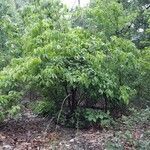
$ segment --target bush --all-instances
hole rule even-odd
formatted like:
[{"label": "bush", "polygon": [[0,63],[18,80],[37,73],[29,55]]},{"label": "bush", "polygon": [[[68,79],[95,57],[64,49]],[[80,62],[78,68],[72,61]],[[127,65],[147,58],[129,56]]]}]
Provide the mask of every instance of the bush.
[{"label": "bush", "polygon": [[150,135],[149,128],[150,117],[149,119],[150,113],[150,108],[145,108],[147,109],[135,110],[135,108],[133,113],[133,110],[131,115],[127,117],[123,116],[120,123],[120,121],[119,120],[120,131],[116,131],[114,137],[110,137],[112,138],[108,140],[105,145],[106,149],[110,150],[115,149],[130,149],[145,150],[149,149],[150,144],[149,139]]},{"label": "bush", "polygon": [[113,124],[113,120],[110,116],[109,112],[106,113],[100,110],[86,109],[85,112],[84,116],[88,123],[89,124],[93,125],[93,127],[95,123],[95,125],[99,125],[99,128],[108,128],[109,126],[109,129],[112,125]]},{"label": "bush", "polygon": [[55,105],[53,101],[52,102],[47,100],[42,100],[40,101],[32,102],[30,106],[34,113],[37,113],[35,114],[46,116],[44,115],[48,116],[47,115],[50,117],[52,117],[52,115],[54,115],[56,110]]},{"label": "bush", "polygon": [[0,121],[2,121],[6,118],[11,118],[15,116],[20,110],[20,105],[14,105],[19,103],[18,102],[20,99],[22,95],[21,93],[18,93],[14,91],[10,91],[7,95],[0,95]]},{"label": "bush", "polygon": [[[130,101],[135,96],[137,88],[140,82],[136,80],[142,78],[147,78],[148,67],[147,66],[147,53],[142,55],[133,42],[120,34],[120,30],[126,28],[126,25],[132,21],[136,15],[135,13],[128,14],[123,5],[116,0],[109,1],[107,0],[103,0],[94,2],[88,7],[84,9],[85,21],[88,21],[88,26],[80,25],[79,24],[78,20],[73,20],[74,15],[68,12],[68,10],[58,1],[46,1],[38,0],[25,7],[20,13],[24,26],[22,37],[20,41],[22,44],[22,57],[12,59],[10,64],[1,71],[0,76],[0,94],[7,96],[3,99],[7,99],[10,91],[13,91],[25,93],[25,92],[33,89],[42,95],[46,101],[38,102],[37,106],[35,110],[40,113],[54,113],[58,114],[59,110],[63,108],[62,117],[67,118],[72,118],[73,122],[76,117],[77,108],[83,107],[87,108],[101,105],[97,107],[105,112],[90,110],[86,110],[85,117],[86,121],[94,122],[102,124],[109,123],[109,118],[106,112],[115,109],[121,110],[126,108]],[[17,104],[14,99],[14,103],[10,103],[11,107]],[[76,9],[75,13],[80,13],[80,9]],[[129,15],[124,19],[127,14]],[[145,61],[141,63],[144,59]],[[140,71],[142,75],[139,74]]]}]

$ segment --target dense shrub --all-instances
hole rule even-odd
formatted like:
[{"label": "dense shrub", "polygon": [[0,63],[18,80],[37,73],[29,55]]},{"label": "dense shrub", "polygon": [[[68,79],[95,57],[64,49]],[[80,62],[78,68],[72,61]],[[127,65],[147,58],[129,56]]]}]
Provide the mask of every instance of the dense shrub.
[{"label": "dense shrub", "polygon": [[[138,91],[137,88],[147,78],[148,70],[148,63],[147,59],[149,50],[142,52],[136,46],[127,36],[122,36],[122,29],[126,28],[126,25],[134,20],[137,14],[133,12],[129,14],[127,10],[123,8],[123,5],[116,0],[109,1],[105,0],[100,1],[98,0],[82,10],[78,9],[70,13],[59,1],[35,1],[31,4],[26,6],[20,13],[24,27],[22,34],[22,37],[19,42],[22,43],[22,54],[21,58],[16,58],[12,59],[10,64],[1,71],[0,76],[1,81],[0,86],[0,94],[4,95],[3,98],[9,105],[14,106],[18,102],[10,103],[7,101],[10,91],[16,91],[16,93],[24,93],[32,89],[40,93],[45,101],[38,103],[35,109],[37,111],[41,114],[49,113],[60,114],[64,120],[69,120],[73,119],[74,123],[78,120],[76,119],[77,110],[81,107],[85,107],[84,119],[89,122],[100,123],[101,125],[110,120],[107,113],[109,110],[111,114],[114,109],[122,110],[121,109],[126,107]],[[83,25],[81,21],[85,21],[87,26]],[[81,14],[76,18],[81,11],[84,17],[83,19]],[[98,104],[98,109],[103,109],[96,111],[95,109]],[[75,15],[71,15],[75,11]],[[3,110],[5,107],[1,106]],[[93,117],[89,117],[91,114]]]},{"label": "dense shrub", "polygon": [[132,114],[129,116],[128,117],[124,116],[120,119],[122,121],[119,121],[119,125],[121,129],[120,131],[116,131],[114,137],[113,137],[107,141],[105,145],[106,149],[126,149],[124,148],[130,149],[134,149],[141,150],[145,149],[145,150],[149,149],[150,143],[149,139],[150,135],[150,133],[148,129],[149,127],[150,117],[150,108],[148,107],[149,108],[138,110],[132,110]]}]

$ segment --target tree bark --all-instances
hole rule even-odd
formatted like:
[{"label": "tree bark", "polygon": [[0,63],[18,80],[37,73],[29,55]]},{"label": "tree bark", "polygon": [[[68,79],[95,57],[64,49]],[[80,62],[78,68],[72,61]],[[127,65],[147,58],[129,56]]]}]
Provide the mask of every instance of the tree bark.
[{"label": "tree bark", "polygon": [[73,114],[77,106],[77,102],[76,97],[77,88],[73,88],[72,86],[71,91],[71,96],[72,94],[71,99],[71,111]]}]

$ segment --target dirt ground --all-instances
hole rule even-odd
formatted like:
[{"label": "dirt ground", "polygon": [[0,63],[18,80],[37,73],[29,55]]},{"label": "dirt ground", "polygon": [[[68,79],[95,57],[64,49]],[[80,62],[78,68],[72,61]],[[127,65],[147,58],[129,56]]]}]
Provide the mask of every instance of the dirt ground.
[{"label": "dirt ground", "polygon": [[[105,131],[107,130],[100,131],[91,129],[87,130],[78,130],[63,128],[59,126],[54,125],[51,119],[41,118],[33,114],[30,110],[26,110],[23,115],[19,118],[15,120],[12,120],[6,121],[0,124],[0,150],[105,150],[106,141],[111,140],[114,136],[115,132],[113,130]],[[135,149],[131,147],[129,148],[124,148],[133,150]]]}]

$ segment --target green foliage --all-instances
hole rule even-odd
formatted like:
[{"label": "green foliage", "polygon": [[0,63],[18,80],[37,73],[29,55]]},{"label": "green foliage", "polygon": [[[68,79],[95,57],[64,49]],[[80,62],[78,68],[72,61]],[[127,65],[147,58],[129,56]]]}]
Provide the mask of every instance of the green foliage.
[{"label": "green foliage", "polygon": [[[19,19],[16,26],[13,21],[9,24],[7,17],[8,8],[2,10],[3,14],[1,25],[3,27],[1,31],[6,35],[1,44],[4,45],[4,52],[7,48],[6,44],[9,40],[9,52],[14,50],[16,55],[9,54],[9,65],[2,65],[3,70],[0,73],[0,93],[2,96],[0,104],[1,110],[2,108],[7,115],[7,106],[3,106],[3,101],[7,101],[8,109],[18,104],[18,101],[14,100],[12,104],[7,100],[10,95],[10,91],[20,92],[24,94],[29,90],[33,90],[39,93],[46,101],[40,101],[34,109],[41,114],[44,113],[54,113],[58,114],[64,99],[67,97],[63,106],[63,118],[72,118],[73,122],[76,122],[76,114],[77,108],[83,105],[86,109],[89,105],[93,106],[100,102],[101,104],[104,99],[105,103],[101,109],[106,111],[114,109],[118,104],[122,109],[121,105],[127,106],[134,97],[138,95],[148,99],[148,84],[143,82],[148,79],[149,73],[149,47],[145,46],[143,50],[139,49],[139,45],[135,42],[133,43],[129,35],[134,38],[133,33],[124,31],[128,25],[135,21],[138,15],[139,15],[137,10],[125,8],[126,5],[123,1],[122,3],[115,0],[100,0],[92,1],[89,7],[82,9],[78,8],[70,13],[59,1],[48,1],[38,0],[31,3],[18,11]],[[84,117],[90,122],[102,123],[101,125],[109,124],[109,116],[101,111],[94,112],[91,110],[87,110]],[[142,94],[139,92],[141,87],[143,91]],[[2,57],[7,60],[3,52]],[[143,11],[146,17],[148,12]],[[13,49],[10,45],[14,45],[15,40],[15,46]],[[15,106],[12,110],[18,110]],[[149,32],[148,27],[145,32]],[[19,51],[22,55],[18,54]]]},{"label": "green foliage", "polygon": [[145,109],[138,110],[134,109],[131,111],[133,111],[132,115],[127,117],[125,116],[122,117],[122,122],[127,126],[129,127],[127,128],[135,128],[133,127],[140,123],[141,126],[144,126],[149,125],[150,119],[150,108],[148,107]]},{"label": "green foliage", "polygon": [[[149,130],[147,130],[149,125],[150,119],[150,109],[148,106],[148,108],[140,110],[134,110],[133,114],[127,117],[123,116],[122,120],[121,118],[121,123],[119,120],[119,125],[122,130],[116,132],[114,137],[113,137],[109,140],[108,141],[105,145],[106,149],[111,150],[123,149],[128,148],[140,150],[142,149],[146,150],[149,149],[150,143],[149,139],[150,135],[150,134]],[[123,128],[122,126],[123,124]]]},{"label": "green foliage", "polygon": [[91,128],[91,127],[99,129],[106,128],[112,128],[114,124],[114,121],[112,117],[110,117],[110,113],[109,112],[105,113],[104,111],[96,109],[88,108],[82,108],[78,107],[74,113],[69,115],[68,115],[66,111],[63,111],[60,118],[58,123],[65,126],[70,127],[76,128],[79,129],[87,128]]},{"label": "green foliage", "polygon": [[21,25],[21,22],[16,9],[15,8],[14,4],[8,0],[2,0],[0,3],[0,15],[1,13],[0,20],[0,70],[2,70],[2,68],[8,65],[11,59],[11,58],[20,56],[21,51],[20,43],[20,39],[19,41],[21,31],[19,25]]},{"label": "green foliage", "polygon": [[55,109],[56,111],[55,105],[53,101],[52,102],[47,100],[40,100],[42,101],[33,102],[31,105],[31,107],[33,111],[34,112],[39,115],[46,115],[51,116],[55,114]]},{"label": "green foliage", "polygon": [[110,116],[109,113],[105,113],[105,112],[99,110],[87,109],[86,108],[84,116],[87,120],[89,124],[94,124],[92,125],[96,124],[103,128],[105,127],[106,128],[111,127],[113,120]]},{"label": "green foliage", "polygon": [[0,121],[1,121],[7,117],[10,117],[8,118],[12,117],[18,113],[20,109],[20,106],[18,105],[15,106],[16,102],[17,104],[20,99],[22,95],[21,93],[18,93],[14,91],[8,91],[10,92],[6,95],[0,95]]}]

